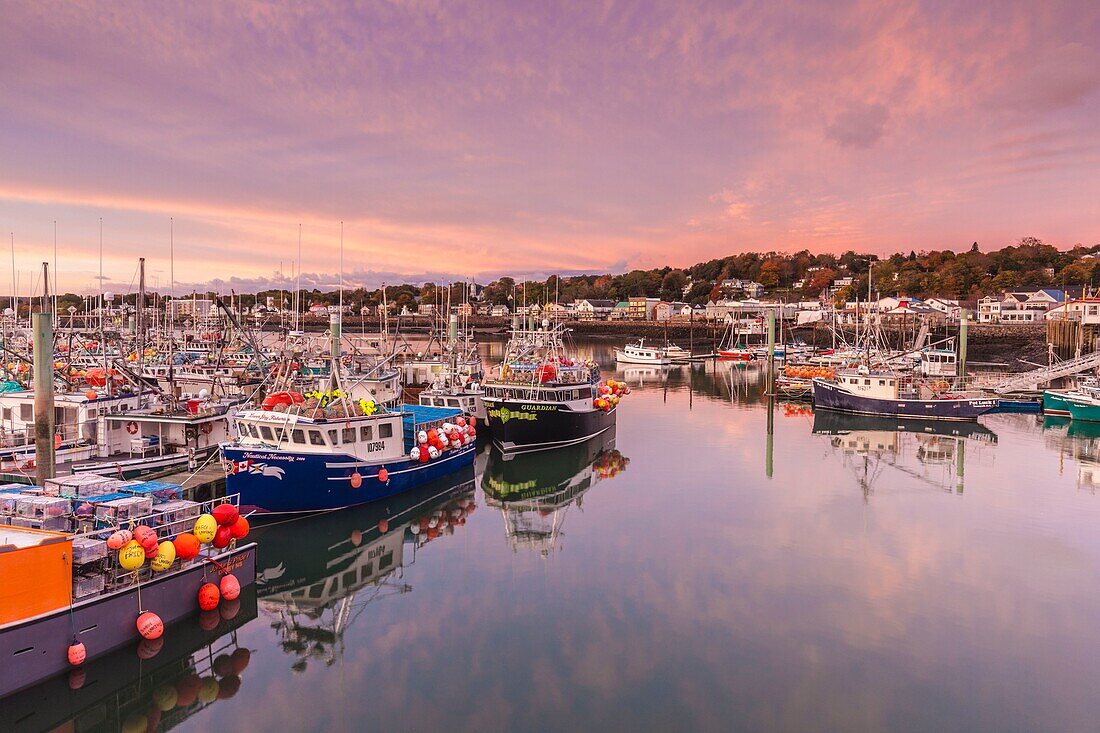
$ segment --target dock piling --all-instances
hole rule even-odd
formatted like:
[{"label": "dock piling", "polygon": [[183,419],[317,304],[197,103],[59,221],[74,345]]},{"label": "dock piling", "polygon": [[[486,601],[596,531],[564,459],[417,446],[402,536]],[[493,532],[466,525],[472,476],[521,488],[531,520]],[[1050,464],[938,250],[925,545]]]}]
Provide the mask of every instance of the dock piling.
[{"label": "dock piling", "polygon": [[55,478],[54,416],[53,353],[53,339],[52,314],[48,312],[32,313],[33,345],[33,369],[35,448],[35,468],[37,485],[42,486],[45,480]]}]

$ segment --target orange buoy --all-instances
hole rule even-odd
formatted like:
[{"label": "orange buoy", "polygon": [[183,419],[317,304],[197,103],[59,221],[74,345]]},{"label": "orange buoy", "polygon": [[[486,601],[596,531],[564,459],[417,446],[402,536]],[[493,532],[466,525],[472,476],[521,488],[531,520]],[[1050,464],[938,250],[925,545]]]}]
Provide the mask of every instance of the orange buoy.
[{"label": "orange buoy", "polygon": [[350,485],[352,489],[359,489],[362,485],[362,476],[356,470],[350,477]]},{"label": "orange buoy", "polygon": [[79,666],[84,663],[87,655],[85,646],[82,642],[78,642],[74,638],[74,642],[68,647],[67,658],[70,664],[75,667]]},{"label": "orange buoy", "polygon": [[198,601],[200,609],[204,611],[210,611],[216,608],[220,600],[220,591],[217,585],[209,582],[203,585],[199,590],[198,595]]},{"label": "orange buoy", "polygon": [[389,524],[387,519],[381,519],[378,524],[378,529],[381,534],[386,534],[389,528]]},{"label": "orange buoy", "polygon": [[201,544],[196,536],[190,533],[186,532],[178,535],[173,541],[178,558],[185,561],[196,557],[200,552]]},{"label": "orange buoy", "polygon": [[379,469],[377,476],[379,481],[384,483],[388,482],[389,478],[388,470],[384,467]]},{"label": "orange buoy", "polygon": [[147,611],[138,616],[136,623],[137,629],[143,638],[151,640],[158,639],[162,636],[164,630],[164,626],[162,621],[158,615],[150,611]]},{"label": "orange buoy", "polygon": [[248,520],[244,516],[239,516],[237,520],[229,528],[230,534],[233,539],[243,539],[248,535],[250,528]]}]

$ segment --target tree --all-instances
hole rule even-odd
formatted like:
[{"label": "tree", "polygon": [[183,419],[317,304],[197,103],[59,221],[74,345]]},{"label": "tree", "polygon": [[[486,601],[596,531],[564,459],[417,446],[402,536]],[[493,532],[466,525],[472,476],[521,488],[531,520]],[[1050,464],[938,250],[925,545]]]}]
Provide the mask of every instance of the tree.
[{"label": "tree", "polygon": [[687,274],[682,270],[674,269],[665,274],[661,282],[660,293],[659,297],[668,302],[680,301],[684,296],[683,290],[687,283]]},{"label": "tree", "polygon": [[781,261],[774,258],[766,261],[762,264],[759,273],[759,282],[766,287],[773,288],[779,286],[781,275]]}]

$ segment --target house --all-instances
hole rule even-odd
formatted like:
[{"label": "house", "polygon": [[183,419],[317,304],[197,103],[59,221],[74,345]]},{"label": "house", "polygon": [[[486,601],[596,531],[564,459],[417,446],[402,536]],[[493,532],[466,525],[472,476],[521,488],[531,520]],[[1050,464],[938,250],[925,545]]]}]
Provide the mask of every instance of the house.
[{"label": "house", "polygon": [[609,318],[615,306],[615,301],[607,299],[579,299],[574,302],[573,310],[575,318],[582,321],[601,320],[605,320]]},{"label": "house", "polygon": [[723,279],[719,284],[719,288],[723,291],[733,295],[737,290],[746,297],[755,298],[761,297],[764,293],[764,285],[751,280],[739,279]]},{"label": "house", "polygon": [[499,304],[491,307],[490,315],[494,317],[507,317],[510,313],[507,305]]},{"label": "house", "polygon": [[927,306],[944,314],[948,322],[956,322],[960,319],[961,307],[958,300],[936,297],[931,297],[924,301]]},{"label": "house", "polygon": [[627,315],[630,320],[653,320],[653,315],[655,307],[661,302],[659,298],[654,298],[643,296],[631,296],[628,301],[628,313]]},{"label": "house", "polygon": [[423,316],[430,316],[436,314],[436,308],[435,304],[431,303],[425,303],[419,305],[417,310],[417,314]]},{"label": "house", "polygon": [[1045,315],[1045,321],[1069,320],[1082,323],[1086,325],[1095,325],[1100,324],[1100,297],[1083,297],[1053,306]]},{"label": "house", "polygon": [[570,317],[570,310],[566,305],[559,303],[548,303],[543,310],[543,314],[545,317],[556,321],[565,320]]},{"label": "house", "polygon": [[661,301],[654,306],[653,313],[654,320],[661,322],[665,322],[671,320],[673,317],[673,306],[671,302]]},{"label": "house", "polygon": [[629,301],[620,301],[615,304],[609,317],[610,320],[626,320],[629,315]]},{"label": "house", "polygon": [[474,315],[475,310],[473,305],[468,302],[462,302],[456,308],[456,314],[462,317],[468,317]]},{"label": "house", "polygon": [[1005,292],[1001,297],[987,296],[978,301],[978,323],[1034,323],[1044,320],[1048,311],[1058,304],[1063,304],[1068,296],[1064,290],[1049,288],[1042,288],[1031,290],[1023,289]]}]

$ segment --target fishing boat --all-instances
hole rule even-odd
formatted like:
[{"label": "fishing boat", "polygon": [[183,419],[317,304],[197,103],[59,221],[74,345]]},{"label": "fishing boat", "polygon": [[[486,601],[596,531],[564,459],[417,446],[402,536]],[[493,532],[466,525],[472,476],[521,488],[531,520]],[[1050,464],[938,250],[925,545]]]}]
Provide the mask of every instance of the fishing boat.
[{"label": "fishing boat", "polygon": [[198,623],[178,623],[155,644],[141,639],[70,670],[0,700],[0,717],[6,733],[41,733],[45,731],[106,731],[167,730],[213,706],[223,705],[239,691],[251,661],[251,652],[235,632],[258,616],[255,586],[245,586],[236,600],[222,602],[220,610],[200,613]]},{"label": "fishing boat", "polygon": [[1000,399],[979,393],[952,391],[947,381],[931,382],[900,376],[892,372],[872,371],[865,366],[854,370],[838,370],[835,382],[818,377],[813,380],[814,403],[817,408],[859,414],[951,420],[974,420],[998,407]]},{"label": "fishing boat", "polygon": [[392,496],[472,464],[476,447],[476,432],[459,409],[407,405],[389,409],[364,400],[349,402],[338,391],[309,397],[289,391],[269,395],[259,409],[238,411],[235,418],[239,438],[221,444],[228,493],[240,494],[242,506],[266,516],[331,510],[361,504]]},{"label": "fishing boat", "polygon": [[623,349],[615,349],[616,361],[620,363],[647,365],[671,365],[672,358],[667,347],[660,347],[646,346],[642,338],[638,342],[627,344]]},{"label": "fishing boat", "polygon": [[1100,388],[1092,387],[1069,393],[1064,395],[1066,406],[1073,421],[1092,422],[1100,422]]},{"label": "fishing boat", "polygon": [[1060,416],[1070,416],[1068,396],[1076,390],[1066,389],[1050,389],[1044,391],[1042,395],[1042,412],[1047,415]]},{"label": "fishing boat", "polygon": [[497,375],[486,380],[483,387],[492,442],[505,452],[519,452],[562,447],[583,442],[615,427],[619,397],[629,391],[626,385],[611,381],[602,384],[599,365],[593,361],[575,359],[568,354],[563,341],[565,326],[544,321],[542,330],[513,330]]},{"label": "fishing boat", "polygon": [[[195,593],[206,579],[232,575],[240,588],[252,585],[255,573],[255,544],[228,540],[221,550],[208,543],[200,548],[196,536],[201,535],[196,517],[209,512],[223,515],[212,504],[171,500],[152,510],[153,498],[134,496],[120,500],[86,497],[47,496],[48,485],[40,489],[16,488],[17,494],[4,493],[0,511],[14,507],[7,524],[0,524],[0,576],[10,580],[0,588],[0,660],[0,698],[29,687],[142,638],[156,643],[165,627],[199,611]],[[185,559],[169,539],[194,530],[193,556]],[[54,526],[76,526],[83,508],[92,506],[94,529],[79,533]],[[236,496],[217,503],[233,505],[232,520],[237,521]],[[155,560],[146,564],[148,542],[158,551]],[[128,562],[136,552],[142,555],[136,567]],[[145,541],[134,548],[138,534]]]}]

